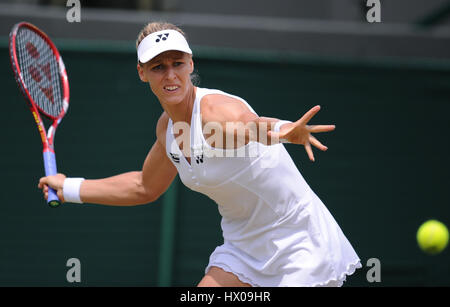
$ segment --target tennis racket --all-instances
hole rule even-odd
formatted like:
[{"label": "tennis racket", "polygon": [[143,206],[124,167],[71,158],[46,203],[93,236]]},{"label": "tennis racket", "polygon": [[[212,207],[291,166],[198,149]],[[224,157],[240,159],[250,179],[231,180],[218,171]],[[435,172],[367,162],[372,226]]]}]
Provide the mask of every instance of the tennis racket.
[{"label": "tennis racket", "polygon": [[[69,85],[66,70],[62,59],[57,49],[48,36],[34,25],[26,22],[20,22],[13,27],[10,33],[9,40],[9,45],[10,59],[15,78],[24,97],[28,104],[38,128],[41,138],[43,146],[43,156],[45,172],[46,176],[55,175],[57,171],[54,147],[54,143],[55,133],[58,126],[68,109],[69,103]],[[47,203],[52,207],[56,207],[60,205],[60,201],[55,190],[49,187]],[[51,121],[51,125],[46,133],[46,130],[41,115]]]}]

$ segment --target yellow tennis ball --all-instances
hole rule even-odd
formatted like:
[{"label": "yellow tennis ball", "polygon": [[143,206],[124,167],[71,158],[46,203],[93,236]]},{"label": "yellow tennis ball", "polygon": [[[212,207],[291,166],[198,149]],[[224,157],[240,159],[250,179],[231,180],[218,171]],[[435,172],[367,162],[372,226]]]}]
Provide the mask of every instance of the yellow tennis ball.
[{"label": "yellow tennis ball", "polygon": [[431,254],[435,254],[439,253],[444,250],[448,243],[449,237],[449,233],[447,227],[442,223],[436,220],[428,220],[422,224],[419,228],[417,232],[417,240],[420,248],[425,252]]}]

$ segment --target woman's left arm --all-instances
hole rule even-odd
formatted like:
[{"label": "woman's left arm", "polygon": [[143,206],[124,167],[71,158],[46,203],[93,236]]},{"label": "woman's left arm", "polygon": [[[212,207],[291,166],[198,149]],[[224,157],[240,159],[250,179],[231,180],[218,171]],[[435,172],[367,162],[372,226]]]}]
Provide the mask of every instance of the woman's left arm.
[{"label": "woman's left arm", "polygon": [[[310,161],[315,161],[314,157],[311,145],[312,145],[323,151],[329,149],[315,138],[311,133],[328,132],[335,129],[335,125],[308,125],[308,123],[320,109],[320,106],[316,106],[311,109],[295,122],[281,121],[279,119],[267,117],[260,117],[253,113],[239,101],[236,100],[225,103],[205,103],[202,112],[204,128],[209,131],[219,127],[222,131],[223,139],[225,145],[226,140],[234,140],[233,144],[235,148],[242,146],[242,142],[256,141],[266,145],[280,144],[280,142],[286,142],[294,144],[304,145]],[[208,125],[212,123],[215,128],[208,129]]]}]

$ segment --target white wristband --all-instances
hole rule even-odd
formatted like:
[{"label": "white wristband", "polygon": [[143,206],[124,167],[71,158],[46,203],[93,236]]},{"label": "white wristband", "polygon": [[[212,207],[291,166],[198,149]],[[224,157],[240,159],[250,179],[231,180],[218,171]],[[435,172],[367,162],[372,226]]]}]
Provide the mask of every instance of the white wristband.
[{"label": "white wristband", "polygon": [[[287,123],[292,123],[292,121],[283,120],[279,120],[281,121],[276,122],[274,128],[274,132],[279,132],[281,128],[281,126]],[[285,139],[279,139],[279,142],[282,143],[288,143],[290,142]]]},{"label": "white wristband", "polygon": [[277,122],[276,121],[274,128],[274,132],[279,132],[282,125],[286,124],[287,123],[292,123],[291,121],[281,120]]},{"label": "white wristband", "polygon": [[83,203],[80,198],[80,189],[81,183],[86,179],[84,178],[66,178],[63,185],[63,195],[66,202],[77,203]]}]

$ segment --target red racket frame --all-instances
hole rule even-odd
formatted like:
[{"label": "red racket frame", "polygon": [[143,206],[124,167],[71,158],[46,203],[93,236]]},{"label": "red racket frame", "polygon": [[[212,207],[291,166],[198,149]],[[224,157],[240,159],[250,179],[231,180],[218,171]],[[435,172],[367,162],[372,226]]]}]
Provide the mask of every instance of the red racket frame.
[{"label": "red racket frame", "polygon": [[[12,68],[14,72],[15,78],[28,105],[39,130],[43,146],[44,162],[47,176],[50,175],[56,174],[56,162],[51,161],[54,157],[54,139],[56,130],[60,122],[68,110],[70,93],[69,92],[69,83],[65,66],[58,50],[51,40],[42,30],[30,23],[26,22],[20,22],[13,27],[10,33],[9,42],[10,59]],[[23,27],[27,28],[41,37],[50,47],[55,57],[58,64],[58,69],[62,86],[62,91],[63,107],[60,113],[57,117],[50,115],[43,110],[36,104],[31,96],[23,79],[18,60],[16,45],[16,39],[18,31]],[[52,124],[46,133],[43,121],[39,113],[41,113],[52,121]],[[48,200],[50,206],[55,207],[59,205],[59,200],[56,196],[56,200]],[[51,191],[55,196],[57,192],[49,190],[49,199]]]}]

